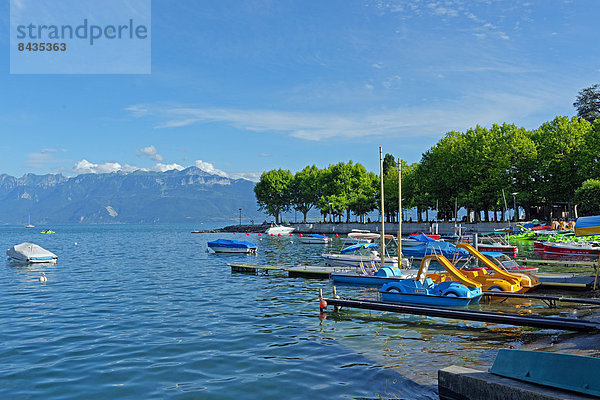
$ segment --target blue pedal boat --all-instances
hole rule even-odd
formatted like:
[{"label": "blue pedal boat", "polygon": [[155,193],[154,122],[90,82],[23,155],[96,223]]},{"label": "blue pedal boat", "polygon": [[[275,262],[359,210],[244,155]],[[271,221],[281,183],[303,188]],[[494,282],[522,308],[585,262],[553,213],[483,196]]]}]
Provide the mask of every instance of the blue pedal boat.
[{"label": "blue pedal boat", "polygon": [[450,307],[462,307],[471,304],[477,304],[482,296],[481,285],[468,279],[463,279],[465,284],[456,281],[445,281],[436,285],[431,278],[426,277],[430,261],[434,259],[443,264],[449,261],[443,255],[429,255],[424,258],[422,262],[416,277],[413,279],[405,279],[384,284],[381,289],[381,301],[411,304]]}]

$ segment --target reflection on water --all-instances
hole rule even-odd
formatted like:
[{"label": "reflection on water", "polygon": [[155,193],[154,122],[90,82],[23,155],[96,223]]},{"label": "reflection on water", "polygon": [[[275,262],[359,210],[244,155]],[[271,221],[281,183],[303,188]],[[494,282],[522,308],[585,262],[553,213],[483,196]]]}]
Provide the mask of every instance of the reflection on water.
[{"label": "reflection on water", "polygon": [[[13,266],[8,263],[0,268],[0,292],[3,298],[0,308],[0,398],[163,398],[167,397],[248,398],[305,398],[308,391],[318,398],[362,397],[437,398],[435,385],[438,369],[453,364],[485,367],[491,365],[497,349],[520,345],[553,332],[480,323],[375,312],[348,310],[319,319],[317,289],[332,293],[329,281],[288,278],[283,272],[260,276],[232,273],[226,263],[239,262],[280,265],[322,265],[321,252],[339,250],[344,244],[336,239],[328,246],[303,244],[294,237],[236,236],[229,234],[191,234],[192,226],[55,226],[55,235],[44,235],[19,227],[0,227],[0,249],[29,240],[59,255],[58,265]],[[208,254],[207,242],[220,237],[247,240],[258,244],[257,256]],[[478,306],[491,310],[557,314],[538,303],[511,301]],[[346,286],[337,289],[343,297],[376,298],[378,289]],[[575,308],[561,308],[558,313],[568,316]],[[45,285],[39,282],[41,271],[49,278]]]}]

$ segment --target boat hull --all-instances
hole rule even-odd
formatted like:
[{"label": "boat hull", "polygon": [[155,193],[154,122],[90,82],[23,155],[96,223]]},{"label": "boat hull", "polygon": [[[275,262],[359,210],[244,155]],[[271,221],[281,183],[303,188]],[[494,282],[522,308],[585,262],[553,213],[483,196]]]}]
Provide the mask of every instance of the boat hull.
[{"label": "boat hull", "polygon": [[265,232],[265,234],[270,235],[276,236],[280,235],[282,236],[291,234],[295,229],[296,228],[284,226],[275,226],[268,228]]},{"label": "boat hull", "polygon": [[301,243],[308,244],[327,244],[331,240],[330,238],[325,236],[323,237],[319,237],[303,236],[298,239]]},{"label": "boat hull", "polygon": [[[357,255],[335,254],[324,254],[321,256],[325,259],[325,263],[327,266],[336,267],[360,268],[361,262],[365,268],[370,268],[372,262],[377,269],[381,268],[381,263],[379,259],[372,260],[370,257]],[[397,267],[398,263],[397,257],[386,257],[384,266]]]},{"label": "boat hull", "polygon": [[560,243],[543,242],[535,241],[534,244],[534,250],[539,251],[543,251],[544,253],[562,255],[590,255],[590,256],[599,254],[600,248],[596,248],[584,246],[568,245]]},{"label": "boat hull", "polygon": [[398,303],[435,306],[450,307],[465,307],[472,303],[474,304],[478,302],[481,296],[470,298],[451,297],[445,296],[439,296],[416,294],[406,293],[382,292],[381,297],[382,301]]},{"label": "boat hull", "polygon": [[256,253],[256,249],[254,248],[237,248],[225,247],[209,246],[214,252],[219,253],[228,253],[247,254]]},{"label": "boat hull", "polygon": [[493,252],[502,253],[510,256],[516,259],[518,252],[517,246],[503,245],[478,244],[477,249],[481,252]]},{"label": "boat hull", "polygon": [[32,243],[21,243],[23,244],[16,245],[9,249],[8,249],[6,253],[10,260],[14,262],[31,264],[38,263],[48,263],[55,264],[58,257],[53,253],[39,246]]}]

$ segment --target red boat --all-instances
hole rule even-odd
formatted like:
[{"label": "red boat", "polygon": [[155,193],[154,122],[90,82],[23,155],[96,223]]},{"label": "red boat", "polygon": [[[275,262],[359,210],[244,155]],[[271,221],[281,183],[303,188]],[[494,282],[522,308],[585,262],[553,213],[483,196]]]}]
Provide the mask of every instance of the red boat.
[{"label": "red boat", "polygon": [[478,251],[503,253],[512,257],[515,258],[517,257],[518,250],[517,246],[506,245],[498,244],[477,244]]},{"label": "red boat", "polygon": [[[423,234],[426,236],[432,239],[439,240],[441,237],[441,235],[431,234]],[[409,237],[414,236],[420,235],[418,234],[410,234]]]},{"label": "red boat", "polygon": [[600,247],[592,245],[588,243],[568,242],[540,242],[536,241],[534,244],[534,251],[543,251],[544,253],[555,254],[578,255],[596,255],[600,253]]}]

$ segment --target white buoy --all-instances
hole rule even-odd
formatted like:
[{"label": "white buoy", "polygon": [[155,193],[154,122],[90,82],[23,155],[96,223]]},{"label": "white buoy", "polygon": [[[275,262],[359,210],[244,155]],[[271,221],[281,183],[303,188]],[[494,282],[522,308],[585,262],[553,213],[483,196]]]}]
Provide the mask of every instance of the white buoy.
[{"label": "white buoy", "polygon": [[74,245],[77,246],[78,244],[78,242],[74,242]]},{"label": "white buoy", "polygon": [[43,274],[39,277],[39,281],[42,283],[48,282],[47,281],[47,277],[46,277],[44,272],[41,273]]}]

